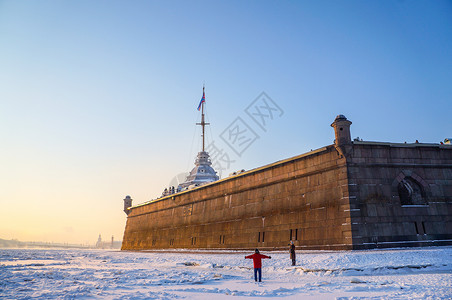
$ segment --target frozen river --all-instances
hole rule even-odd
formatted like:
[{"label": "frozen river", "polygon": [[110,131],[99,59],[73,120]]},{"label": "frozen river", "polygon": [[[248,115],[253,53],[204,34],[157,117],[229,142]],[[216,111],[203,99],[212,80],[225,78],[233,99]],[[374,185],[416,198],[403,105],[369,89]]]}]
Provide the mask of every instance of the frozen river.
[{"label": "frozen river", "polygon": [[0,298],[5,299],[181,299],[249,299],[255,297],[297,299],[452,299],[452,247],[433,247],[429,248],[361,251],[321,251],[297,252],[297,266],[291,267],[288,252],[261,252],[272,257],[263,261],[263,284],[254,284],[251,260],[245,260],[244,256],[252,252],[194,252],[128,252],[99,250],[0,249]]}]

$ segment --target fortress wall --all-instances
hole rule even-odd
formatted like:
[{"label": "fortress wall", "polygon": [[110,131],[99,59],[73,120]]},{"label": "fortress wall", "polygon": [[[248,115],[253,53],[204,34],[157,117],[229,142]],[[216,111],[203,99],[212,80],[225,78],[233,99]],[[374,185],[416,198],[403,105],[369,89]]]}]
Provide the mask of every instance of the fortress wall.
[{"label": "fortress wall", "polygon": [[269,250],[286,248],[291,238],[296,246],[303,249],[362,249],[371,248],[452,244],[452,147],[447,145],[429,144],[403,144],[351,141],[350,128],[351,122],[339,114],[331,125],[335,130],[335,144],[299,156],[262,167],[197,188],[136,206],[130,209],[124,234],[122,249],[130,250],[179,248],[242,249],[264,248]]},{"label": "fortress wall", "polygon": [[[452,147],[435,145],[430,147],[424,144],[399,145],[355,143],[348,155],[348,165],[350,185],[350,204],[352,220],[353,243],[355,249],[381,247],[416,246],[452,243]],[[414,195],[410,201],[403,186],[404,180],[409,182],[419,192],[413,191]]]},{"label": "fortress wall", "polygon": [[192,190],[172,195],[140,206],[132,207],[128,217],[124,235],[122,249],[131,250],[170,248],[252,249],[257,247],[271,249],[286,248],[291,237],[297,246],[309,249],[351,249],[352,240],[347,173],[345,159],[340,157],[332,145],[313,152],[263,167]]}]

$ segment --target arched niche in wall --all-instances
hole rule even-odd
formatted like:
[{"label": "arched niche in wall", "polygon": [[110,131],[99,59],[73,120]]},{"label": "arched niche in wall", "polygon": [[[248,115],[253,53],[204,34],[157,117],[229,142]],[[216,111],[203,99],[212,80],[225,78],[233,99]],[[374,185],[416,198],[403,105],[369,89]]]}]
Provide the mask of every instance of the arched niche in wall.
[{"label": "arched niche in wall", "polygon": [[410,170],[403,170],[396,178],[392,184],[393,188],[393,195],[398,197],[401,205],[403,206],[422,205],[428,205],[427,196],[427,192],[428,186],[426,182],[419,176],[415,173]]}]

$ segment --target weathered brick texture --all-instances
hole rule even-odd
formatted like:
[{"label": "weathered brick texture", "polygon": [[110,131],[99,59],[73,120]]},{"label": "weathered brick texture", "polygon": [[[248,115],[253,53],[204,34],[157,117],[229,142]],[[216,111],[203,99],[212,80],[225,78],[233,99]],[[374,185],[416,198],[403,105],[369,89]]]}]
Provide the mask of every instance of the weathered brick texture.
[{"label": "weathered brick texture", "polygon": [[328,146],[313,152],[244,173],[202,187],[163,198],[132,208],[127,220],[122,249],[193,248],[246,249],[258,248],[275,249],[286,248],[291,238],[298,247],[330,249],[352,249],[352,231],[350,222],[345,221],[350,218],[348,195],[348,183],[345,159],[340,157],[334,146]]}]

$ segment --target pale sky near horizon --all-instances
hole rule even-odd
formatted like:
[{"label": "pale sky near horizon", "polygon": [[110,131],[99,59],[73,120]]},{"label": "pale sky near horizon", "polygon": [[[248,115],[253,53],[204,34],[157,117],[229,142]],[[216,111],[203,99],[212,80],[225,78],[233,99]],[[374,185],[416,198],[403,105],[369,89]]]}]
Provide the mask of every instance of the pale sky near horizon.
[{"label": "pale sky near horizon", "polygon": [[[352,121],[351,136],[373,141],[438,143],[452,136],[452,1],[38,1],[0,0],[0,137],[2,142],[0,180],[0,239],[94,244],[99,234],[106,240],[121,240],[126,220],[122,199],[129,194],[136,204],[158,197],[176,175],[190,170],[200,145],[199,113],[196,109],[205,83],[208,119],[211,124],[207,131],[207,143],[213,142],[231,160],[222,177],[235,170],[254,168],[331,144],[335,135],[330,125],[336,115],[343,114]],[[225,139],[225,131],[238,120],[247,125],[256,138],[246,149],[232,149]],[[263,91],[278,108],[262,128],[245,111]]]}]

